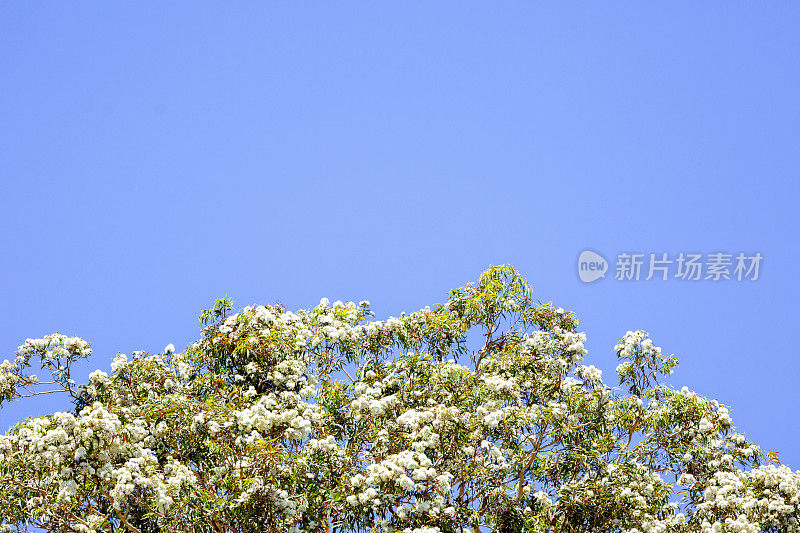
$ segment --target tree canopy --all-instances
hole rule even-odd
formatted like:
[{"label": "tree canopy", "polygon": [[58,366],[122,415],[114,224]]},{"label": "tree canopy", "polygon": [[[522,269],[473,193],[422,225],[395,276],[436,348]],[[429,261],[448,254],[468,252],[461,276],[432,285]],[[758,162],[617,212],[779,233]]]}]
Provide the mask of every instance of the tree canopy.
[{"label": "tree canopy", "polygon": [[[735,429],[726,406],[684,388],[677,390],[662,382],[677,364],[642,331],[628,331],[614,348],[620,363],[613,388],[603,381],[599,368],[584,365],[585,338],[573,313],[533,299],[531,287],[512,267],[490,267],[476,283],[450,291],[444,303],[384,320],[374,320],[369,302],[321,302],[312,309],[289,311],[281,305],[251,306],[235,312],[226,298],[201,313],[201,337],[181,352],[119,354],[111,362],[111,373],[94,371],[85,385],[74,384],[70,365],[92,353],[88,341],[59,334],[24,341],[13,359],[0,365],[0,407],[37,393],[58,390],[71,395],[74,410],[25,420],[0,437],[0,530],[19,531],[36,528],[61,532],[368,532],[437,533],[474,532],[799,532],[800,477]],[[43,381],[31,373],[36,365],[52,376]]]}]

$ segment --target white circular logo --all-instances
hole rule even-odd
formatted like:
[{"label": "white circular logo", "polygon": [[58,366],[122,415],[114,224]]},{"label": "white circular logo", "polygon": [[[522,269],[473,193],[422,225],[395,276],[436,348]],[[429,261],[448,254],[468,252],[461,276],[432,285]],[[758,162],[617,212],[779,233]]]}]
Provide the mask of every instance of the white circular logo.
[{"label": "white circular logo", "polygon": [[582,282],[589,283],[601,278],[605,277],[605,274],[608,269],[608,263],[604,257],[597,253],[590,250],[585,250],[580,253],[578,260],[578,275]]}]

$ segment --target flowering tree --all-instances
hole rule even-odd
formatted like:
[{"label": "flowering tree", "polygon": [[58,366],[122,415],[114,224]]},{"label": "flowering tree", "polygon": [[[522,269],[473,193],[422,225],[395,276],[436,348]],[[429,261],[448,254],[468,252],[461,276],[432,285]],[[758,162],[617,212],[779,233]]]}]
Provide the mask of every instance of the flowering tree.
[{"label": "flowering tree", "polygon": [[[13,361],[0,365],[0,405],[46,390],[63,390],[74,399],[74,411],[27,419],[0,437],[0,523],[5,530],[172,532],[328,532],[363,531],[416,533],[497,532],[799,532],[800,477],[733,428],[727,408],[717,402],[658,382],[676,366],[642,331],[628,332],[617,345],[619,388],[606,386],[597,367],[583,365],[585,339],[572,312],[533,301],[529,285],[512,268],[500,266],[485,271],[476,284],[453,290],[444,304],[383,321],[371,320],[370,303],[321,302],[314,309],[291,312],[278,305],[247,307],[234,315],[227,299],[201,314],[202,337],[181,353],[120,355],[111,363],[111,374],[95,370],[86,386],[76,387],[70,376],[70,364],[91,354],[88,342],[56,334],[24,341]],[[47,383],[28,373],[35,363],[53,374]],[[481,346],[469,349],[478,331]]]}]

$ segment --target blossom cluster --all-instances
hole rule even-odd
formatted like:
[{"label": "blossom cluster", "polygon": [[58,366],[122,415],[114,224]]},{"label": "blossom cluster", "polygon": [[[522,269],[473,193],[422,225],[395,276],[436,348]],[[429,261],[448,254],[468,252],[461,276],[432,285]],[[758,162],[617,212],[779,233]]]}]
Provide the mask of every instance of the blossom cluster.
[{"label": "blossom cluster", "polygon": [[67,363],[88,354],[88,342],[60,335],[25,341],[15,361],[0,364],[0,398],[16,399],[20,387],[35,387],[37,382],[26,370],[36,355],[74,400],[74,411],[26,419],[0,438],[0,527],[23,529],[28,524],[56,532],[133,531],[212,531],[444,533],[485,528],[517,532],[611,531],[616,533],[800,531],[800,474],[776,463],[735,427],[728,408],[687,389],[675,390],[658,381],[676,365],[642,331],[628,332],[616,346],[621,390],[605,384],[599,367],[584,363],[586,338],[572,312],[533,301],[528,284],[510,267],[492,267],[476,283],[451,291],[445,303],[383,320],[373,320],[369,302],[322,301],[311,309],[290,311],[279,305],[248,307],[226,316],[224,304],[204,313],[217,319],[201,329],[201,337],[179,353],[171,344],[159,354],[116,355],[109,373],[95,370],[84,387],[72,388]]}]

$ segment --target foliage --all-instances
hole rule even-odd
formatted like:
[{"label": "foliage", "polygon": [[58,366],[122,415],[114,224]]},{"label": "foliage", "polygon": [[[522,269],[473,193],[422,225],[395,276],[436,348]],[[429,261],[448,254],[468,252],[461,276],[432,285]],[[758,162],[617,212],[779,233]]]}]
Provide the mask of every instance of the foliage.
[{"label": "foliage", "polygon": [[[501,266],[488,269],[476,283],[451,291],[444,304],[381,321],[373,320],[369,302],[330,304],[326,298],[311,310],[288,311],[280,305],[247,307],[234,314],[227,296],[200,315],[202,337],[181,353],[118,355],[111,364],[112,373],[93,372],[87,385],[76,388],[69,375],[70,363],[91,353],[87,342],[57,334],[24,342],[15,359],[0,366],[0,405],[37,392],[43,384],[68,392],[75,402],[75,410],[25,420],[0,437],[0,522],[8,531],[37,527],[50,531],[213,532],[373,531],[427,533],[492,530],[500,532],[799,532],[800,475],[777,463],[733,427],[727,408],[686,389],[676,390],[660,382],[678,363],[655,346],[644,331],[628,332],[616,347],[620,389],[606,386],[597,367],[583,365],[585,339],[572,312],[534,301],[529,284],[511,267]],[[44,384],[28,372],[37,360],[54,378]],[[482,346],[472,350],[467,342],[479,332]]]}]

